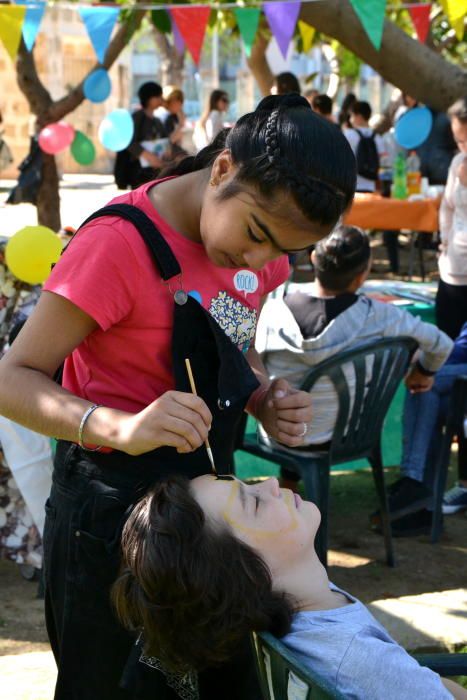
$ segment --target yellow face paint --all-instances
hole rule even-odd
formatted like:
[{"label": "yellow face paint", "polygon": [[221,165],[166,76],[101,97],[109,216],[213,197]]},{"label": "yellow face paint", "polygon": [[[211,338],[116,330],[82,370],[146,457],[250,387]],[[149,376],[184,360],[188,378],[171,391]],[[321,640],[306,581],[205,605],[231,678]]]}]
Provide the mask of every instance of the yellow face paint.
[{"label": "yellow face paint", "polygon": [[[222,518],[236,530],[248,535],[262,538],[275,537],[279,531],[273,531],[250,527],[239,521],[231,514],[235,503],[240,499],[239,495],[240,481],[233,481],[225,509],[221,514]],[[290,515],[290,524],[284,529],[280,531],[282,535],[293,531],[298,527],[298,521],[296,515],[296,510],[291,502],[291,498],[286,498],[284,502]]]}]

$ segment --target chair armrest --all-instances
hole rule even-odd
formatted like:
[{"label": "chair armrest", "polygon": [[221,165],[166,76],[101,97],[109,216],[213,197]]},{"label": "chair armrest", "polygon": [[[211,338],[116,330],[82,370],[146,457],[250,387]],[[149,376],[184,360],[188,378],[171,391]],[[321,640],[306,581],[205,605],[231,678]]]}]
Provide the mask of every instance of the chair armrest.
[{"label": "chair armrest", "polygon": [[467,653],[436,653],[432,654],[416,654],[414,656],[420,665],[429,667],[429,668],[443,676],[452,676],[467,675]]}]

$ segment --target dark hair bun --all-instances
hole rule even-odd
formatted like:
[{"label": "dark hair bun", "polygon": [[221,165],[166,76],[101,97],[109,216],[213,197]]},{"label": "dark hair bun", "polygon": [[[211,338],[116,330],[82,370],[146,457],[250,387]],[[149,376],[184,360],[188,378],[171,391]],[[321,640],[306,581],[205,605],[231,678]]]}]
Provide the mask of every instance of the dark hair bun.
[{"label": "dark hair bun", "polygon": [[257,106],[255,111],[265,111],[269,112],[282,107],[305,107],[311,109],[309,102],[303,97],[297,93],[290,93],[283,95],[271,95],[262,99]]}]

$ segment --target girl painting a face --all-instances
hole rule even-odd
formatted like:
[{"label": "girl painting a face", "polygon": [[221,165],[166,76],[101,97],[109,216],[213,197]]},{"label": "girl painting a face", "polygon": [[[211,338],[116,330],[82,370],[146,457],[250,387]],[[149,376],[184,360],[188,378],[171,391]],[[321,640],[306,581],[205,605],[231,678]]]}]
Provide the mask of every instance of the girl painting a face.
[{"label": "girl painting a face", "polygon": [[[128,693],[120,689],[123,670],[135,639],[117,621],[110,604],[110,588],[118,573],[121,529],[131,506],[160,480],[174,474],[194,478],[212,471],[203,443],[209,437],[218,473],[230,473],[238,423],[246,408],[276,440],[290,447],[301,445],[312,413],[309,394],[294,390],[285,380],[270,381],[254,346],[257,320],[266,295],[289,278],[288,252],[306,248],[330,231],[352,202],[355,186],[355,160],[345,138],[313,114],[307,101],[297,95],[265,98],[254,112],[242,116],[230,131],[224,130],[196,156],[177,161],[168,175],[114,198],[107,207],[94,213],[79,229],[45,283],[38,305],[0,365],[0,413],[31,429],[58,439],[44,534],[45,593],[47,629],[58,668],[55,700],[128,700]],[[257,700],[258,688],[251,658],[241,662],[243,674],[230,657],[220,674],[207,672],[202,698]],[[166,697],[166,678],[154,674],[145,695],[138,691],[138,700]],[[198,395],[191,392],[184,359],[190,359]],[[63,364],[62,385],[52,379]]]},{"label": "girl painting a face", "polygon": [[357,599],[330,583],[325,569],[314,551],[314,540],[320,521],[320,513],[314,504],[285,489],[280,489],[276,478],[249,486],[234,477],[217,479],[213,476],[202,476],[190,481],[176,479],[160,483],[153,492],[136,505],[125,526],[122,539],[123,561],[121,574],[113,588],[113,599],[117,613],[125,626],[141,635],[141,664],[146,665],[155,657],[165,672],[191,676],[197,671],[201,680],[204,668],[221,663],[234,651],[248,632],[268,630],[280,638],[315,675],[322,677],[342,695],[360,700],[384,697],[394,700],[409,700],[415,696],[437,699],[467,698],[467,691],[421,666],[397,644]]}]

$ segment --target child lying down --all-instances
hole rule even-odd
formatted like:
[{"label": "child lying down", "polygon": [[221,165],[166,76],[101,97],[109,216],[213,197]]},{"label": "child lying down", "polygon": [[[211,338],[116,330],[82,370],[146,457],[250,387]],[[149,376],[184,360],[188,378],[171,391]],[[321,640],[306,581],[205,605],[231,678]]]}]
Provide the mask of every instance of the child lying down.
[{"label": "child lying down", "polygon": [[467,698],[467,690],[422,666],[395,642],[360,601],[331,583],[314,550],[314,540],[320,521],[320,514],[316,506],[288,490],[280,488],[275,477],[250,486],[231,476],[219,477],[205,475],[189,481],[177,476],[160,483],[136,505],[125,525],[122,539],[123,559],[121,575],[113,586],[113,603],[124,626],[141,634],[142,660],[177,676],[193,679],[196,671],[220,664],[229,658],[249,632],[268,630],[277,636],[316,675],[324,678],[345,697],[363,700],[380,699],[395,700]]}]

